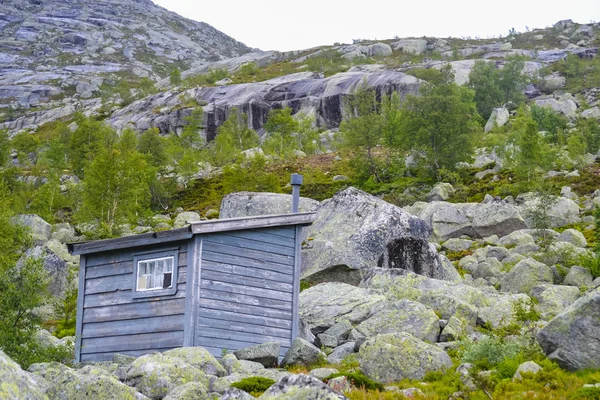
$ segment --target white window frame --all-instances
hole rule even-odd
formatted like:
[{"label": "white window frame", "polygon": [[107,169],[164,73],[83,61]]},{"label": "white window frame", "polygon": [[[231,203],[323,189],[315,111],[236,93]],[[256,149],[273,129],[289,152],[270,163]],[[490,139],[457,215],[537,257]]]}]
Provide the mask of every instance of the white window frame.
[{"label": "white window frame", "polygon": [[[158,252],[139,253],[134,255],[133,288],[133,298],[154,297],[170,295],[174,295],[177,291],[178,265],[178,249],[171,249]],[[164,260],[166,259],[172,259],[173,264],[171,274],[171,286],[167,288],[158,287],[154,288],[138,288],[138,279],[140,271],[140,263]]]}]

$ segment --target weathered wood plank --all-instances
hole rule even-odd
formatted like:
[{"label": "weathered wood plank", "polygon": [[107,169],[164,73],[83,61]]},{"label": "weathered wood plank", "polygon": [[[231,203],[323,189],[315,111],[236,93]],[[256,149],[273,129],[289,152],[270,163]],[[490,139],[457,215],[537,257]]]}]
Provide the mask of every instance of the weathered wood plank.
[{"label": "weathered wood plank", "polygon": [[199,278],[201,244],[201,236],[196,236],[187,243],[188,252],[187,253],[189,277],[189,282],[186,283],[190,289],[186,294],[185,312],[184,319],[184,347],[190,347],[194,345],[197,307],[197,290]]},{"label": "weathered wood plank", "polygon": [[295,234],[293,226],[284,226],[280,227],[272,227],[261,229],[261,231],[267,232],[272,235],[280,236],[285,238],[289,238],[293,239]]},{"label": "weathered wood plank", "polygon": [[81,243],[68,244],[69,251],[74,255],[96,253],[120,249],[141,248],[151,246],[155,247],[163,244],[186,240],[192,237],[189,227],[179,229],[136,235],[128,236],[115,239],[100,240]]},{"label": "weathered wood plank", "polygon": [[132,290],[133,278],[131,273],[128,274],[116,275],[98,278],[86,279],[85,286],[86,295],[100,293],[112,292],[122,290]]},{"label": "weathered wood plank", "polygon": [[87,268],[86,273],[86,279],[99,278],[109,276],[126,274],[133,273],[133,257],[131,260],[119,262],[108,264],[104,264]]},{"label": "weathered wood plank", "polygon": [[180,313],[179,315],[174,315],[128,320],[113,321],[96,323],[86,323],[83,327],[82,338],[95,338],[113,336],[124,336],[138,334],[177,331],[183,330],[184,317]]},{"label": "weathered wood plank", "polygon": [[120,351],[116,352],[92,353],[82,355],[81,362],[92,362],[111,361],[115,353],[122,354],[137,357],[148,354],[158,352],[164,352],[172,349],[177,347],[170,347],[166,348],[155,349],[143,350]]},{"label": "weathered wood plank", "polygon": [[221,263],[207,260],[202,260],[202,267],[204,272],[208,271],[225,275],[233,275],[245,277],[253,277],[257,279],[261,279],[286,284],[293,284],[293,276],[288,274],[262,269]]},{"label": "weathered wood plank", "polygon": [[300,287],[301,265],[301,250],[302,226],[295,226],[295,253],[294,276],[294,282],[292,306],[292,313],[293,317],[292,324],[292,341],[298,336],[299,328],[299,299]]},{"label": "weathered wood plank", "polygon": [[239,332],[234,332],[227,329],[221,329],[206,327],[198,327],[198,338],[208,338],[241,342],[252,344],[260,344],[271,341],[280,343],[283,345],[290,345],[291,339],[259,334],[255,334]]},{"label": "weathered wood plank", "polygon": [[173,331],[157,333],[141,334],[126,336],[116,336],[97,338],[82,339],[82,354],[105,352],[118,352],[132,350],[144,350],[171,347],[181,347],[183,343],[183,331]]},{"label": "weathered wood plank", "polygon": [[270,244],[280,246],[294,248],[294,237],[289,237],[283,236],[271,233],[271,229],[257,229],[259,230],[236,231],[232,231],[228,232],[228,236],[236,237]]},{"label": "weathered wood plank", "polygon": [[75,361],[78,362],[81,360],[81,346],[83,322],[85,290],[86,268],[87,257],[84,255],[80,257],[80,264],[78,280],[78,295],[77,299],[76,322],[75,356]]},{"label": "weathered wood plank", "polygon": [[207,248],[202,251],[202,262],[209,261],[226,264],[272,271],[293,276],[293,267],[290,265],[286,265],[270,262],[263,260],[258,260],[247,258],[235,253],[231,254],[213,252]]},{"label": "weathered wood plank", "polygon": [[206,277],[202,273],[201,290],[210,290],[243,295],[251,296],[263,299],[279,300],[285,302],[289,302],[291,307],[292,295],[291,291],[285,292],[258,288],[256,287],[246,286],[240,283],[234,284],[212,280],[204,278]]},{"label": "weathered wood plank", "polygon": [[263,317],[282,319],[291,321],[292,317],[291,310],[283,310],[266,308],[261,306],[255,306],[243,303],[240,304],[231,302],[227,300],[206,298],[200,298],[199,305],[200,309],[208,309],[220,311],[228,311],[248,315]]},{"label": "weathered wood plank", "polygon": [[[240,249],[247,249],[290,257],[294,257],[294,248],[292,247],[283,246],[272,243],[267,243],[250,239],[231,236],[224,234],[216,234],[212,235],[206,235],[203,239],[212,245],[214,243],[229,246]],[[206,247],[210,249],[210,245]]]},{"label": "weathered wood plank", "polygon": [[218,300],[246,305],[258,306],[266,308],[283,310],[291,312],[292,308],[291,302],[257,297],[248,295],[239,294],[207,289],[200,289],[200,297],[203,299],[211,299]]},{"label": "weathered wood plank", "polygon": [[228,219],[193,222],[191,225],[191,229],[194,234],[199,234],[220,232],[236,230],[257,229],[277,226],[276,227],[291,225],[304,224],[308,225],[315,221],[315,213],[297,213],[295,214],[271,215]]},{"label": "weathered wood plank", "polygon": [[227,245],[214,242],[209,242],[204,239],[204,251],[208,251],[218,253],[230,255],[234,254],[243,258],[257,260],[271,263],[275,263],[293,267],[294,261],[294,257],[275,254],[264,251],[240,248],[233,245]]},{"label": "weathered wood plank", "polygon": [[242,334],[246,333],[272,337],[277,337],[287,339],[291,339],[291,329],[285,329],[268,327],[257,325],[247,324],[231,321],[217,319],[213,319],[200,317],[198,323],[198,332],[205,332],[205,328],[213,329],[221,329],[229,331],[233,333],[238,332]]},{"label": "weathered wood plank", "polygon": [[240,276],[235,274],[211,271],[204,268],[202,272],[202,278],[204,279],[223,282],[257,288],[264,289],[276,290],[281,292],[290,293],[293,291],[293,285],[290,283],[286,283],[269,279],[266,279],[258,277]]},{"label": "weathered wood plank", "polygon": [[[132,293],[132,289],[111,292],[86,295],[84,301],[84,308],[88,308],[99,307],[122,304],[129,304],[133,302]],[[182,298],[186,297],[186,283],[182,283],[177,285],[177,294],[160,297],[163,299]],[[138,303],[143,301],[145,301],[139,299],[134,301]],[[151,297],[148,301],[154,300]]]},{"label": "weathered wood plank", "polygon": [[136,303],[85,309],[83,315],[83,322],[86,323],[111,321],[160,316],[183,314],[185,310],[185,298],[180,298],[174,299],[156,300],[149,298],[152,301],[136,302]]},{"label": "weathered wood plank", "polygon": [[133,261],[133,253],[131,249],[124,249],[126,250],[114,251],[110,251],[97,254],[88,254],[88,261],[87,268],[102,265],[106,265],[129,261]]},{"label": "weathered wood plank", "polygon": [[291,329],[292,325],[290,319],[274,318],[260,316],[254,315],[242,314],[238,312],[234,312],[225,310],[214,310],[203,307],[199,307],[198,312],[198,317],[208,319],[218,320],[218,319],[246,324],[258,325],[284,329]]}]

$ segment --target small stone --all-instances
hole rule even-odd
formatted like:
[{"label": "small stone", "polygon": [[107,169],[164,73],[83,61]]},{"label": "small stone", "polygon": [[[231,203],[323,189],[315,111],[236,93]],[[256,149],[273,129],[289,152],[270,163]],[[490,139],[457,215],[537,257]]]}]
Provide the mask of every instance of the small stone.
[{"label": "small stone", "polygon": [[282,360],[281,364],[282,366],[291,365],[302,365],[309,366],[317,363],[327,358],[326,355],[316,347],[303,339],[299,338],[296,338]]},{"label": "small stone", "polygon": [[513,377],[513,380],[518,380],[522,379],[522,373],[527,373],[536,374],[542,369],[539,365],[532,361],[527,361],[519,366]]},{"label": "small stone", "polygon": [[334,374],[340,373],[338,372],[340,371],[334,368],[317,368],[310,371],[310,376],[312,376],[318,379],[322,380]]},{"label": "small stone", "polygon": [[268,368],[269,367],[277,366],[280,352],[280,344],[277,342],[269,342],[263,344],[249,347],[235,351],[234,354],[239,360],[245,360],[257,362]]},{"label": "small stone", "polygon": [[350,391],[352,387],[346,376],[341,376],[339,377],[333,378],[329,380],[327,384],[333,389],[337,391],[342,393],[345,392]]}]

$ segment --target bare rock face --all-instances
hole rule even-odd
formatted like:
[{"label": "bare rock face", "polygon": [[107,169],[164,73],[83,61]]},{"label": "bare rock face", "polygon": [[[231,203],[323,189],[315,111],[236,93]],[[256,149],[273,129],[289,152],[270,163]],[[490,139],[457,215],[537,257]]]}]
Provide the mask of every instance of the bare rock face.
[{"label": "bare rock face", "polygon": [[[147,77],[155,81],[176,66],[187,69],[195,63],[215,61],[247,54],[251,49],[205,23],[189,20],[154,4],[150,1],[122,0],[58,0],[38,1],[16,0],[0,3],[0,39],[9,45],[3,47],[0,57],[2,72],[0,79],[0,99],[4,105],[10,104],[19,111],[1,126],[12,131],[35,126],[72,114],[78,109],[89,110],[94,100],[83,100],[100,96],[101,85],[115,85],[118,74],[126,79]],[[34,117],[25,112],[33,106],[42,108]]]},{"label": "bare rock face", "polygon": [[[352,187],[337,193],[333,198],[322,203],[317,213],[316,220],[313,225],[303,230],[303,234],[306,238],[302,258],[302,277],[319,281],[328,281],[327,272],[343,265],[350,271],[376,267],[381,256],[386,250],[387,243],[398,238],[409,237],[424,239],[430,236],[430,231],[423,221],[410,215],[402,209]],[[425,241],[416,247],[419,254],[423,248],[428,255],[424,258],[434,261]],[[418,264],[419,256],[418,253],[411,259]],[[316,279],[315,274],[319,274],[320,278]]]},{"label": "bare rock face", "polygon": [[[236,218],[252,216],[266,215],[285,214],[291,211],[292,196],[284,194],[257,192],[236,192],[228,195],[224,197],[221,203],[220,214],[220,218]],[[301,198],[299,204],[299,212],[313,212],[317,210],[319,206],[319,202],[315,200],[307,198]]]},{"label": "bare rock face", "polygon": [[269,111],[274,108],[290,107],[294,114],[300,112],[315,116],[317,126],[327,128],[337,128],[342,119],[345,99],[359,86],[365,81],[380,95],[395,92],[400,93],[402,99],[409,95],[418,95],[420,80],[404,73],[395,71],[383,71],[363,72],[357,71],[342,73],[324,79],[320,74],[302,72],[262,82],[215,87],[196,88],[185,91],[168,91],[138,101],[114,113],[108,121],[110,125],[119,130],[129,126],[140,132],[156,126],[162,133],[181,131],[186,122],[184,118],[189,115],[191,109],[181,109],[182,96],[189,99],[195,99],[198,104],[204,104],[204,131],[207,139],[212,140],[216,135],[217,129],[228,117],[233,108],[248,115],[248,126],[260,132],[266,121]]}]

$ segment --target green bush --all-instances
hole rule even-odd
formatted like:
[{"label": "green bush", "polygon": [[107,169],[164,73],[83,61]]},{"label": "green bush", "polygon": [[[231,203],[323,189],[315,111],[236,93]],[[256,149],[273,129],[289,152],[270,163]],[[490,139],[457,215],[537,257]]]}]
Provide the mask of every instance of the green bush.
[{"label": "green bush", "polygon": [[344,376],[354,386],[359,388],[363,388],[367,390],[374,390],[385,391],[385,386],[377,382],[368,377],[361,372],[342,372],[340,373],[333,374],[324,379],[326,383],[331,379]]},{"label": "green bush", "polygon": [[569,397],[570,400],[600,400],[600,387],[582,387],[574,392],[572,396]]},{"label": "green bush", "polygon": [[260,395],[275,383],[273,379],[257,376],[252,377],[244,378],[239,381],[232,383],[231,386],[246,392],[256,397]]},{"label": "green bush", "polygon": [[506,341],[497,337],[489,336],[467,345],[460,360],[464,363],[471,363],[484,370],[489,370],[504,360],[510,358],[516,357],[524,347],[522,343],[514,341]]}]

